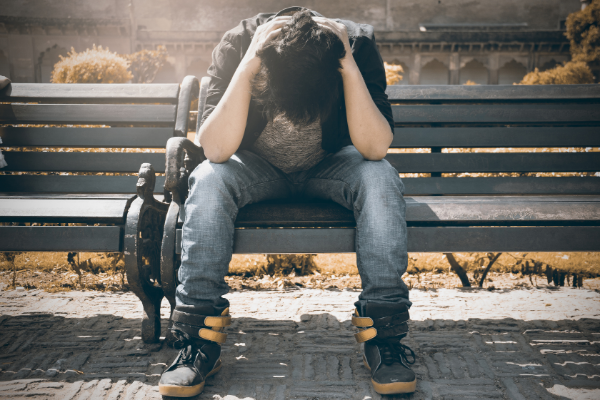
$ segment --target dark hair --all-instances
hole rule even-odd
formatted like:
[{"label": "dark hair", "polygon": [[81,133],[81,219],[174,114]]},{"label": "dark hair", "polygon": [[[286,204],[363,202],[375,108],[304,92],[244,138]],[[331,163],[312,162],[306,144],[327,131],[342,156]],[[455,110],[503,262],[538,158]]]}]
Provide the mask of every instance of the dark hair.
[{"label": "dark hair", "polygon": [[309,11],[304,10],[294,14],[291,21],[283,27],[280,35],[260,50],[257,55],[261,58],[261,69],[252,82],[252,94],[258,104],[262,105],[267,118],[271,120],[277,115],[282,114],[295,124],[309,124],[318,119],[324,121],[337,103],[340,84],[342,80],[340,59],[345,56],[344,44],[333,31],[321,27],[313,20]]}]

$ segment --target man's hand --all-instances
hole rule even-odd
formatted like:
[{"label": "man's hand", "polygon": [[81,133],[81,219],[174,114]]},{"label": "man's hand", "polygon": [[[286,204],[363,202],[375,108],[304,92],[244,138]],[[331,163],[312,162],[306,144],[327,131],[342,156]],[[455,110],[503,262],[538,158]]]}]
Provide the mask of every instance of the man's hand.
[{"label": "man's hand", "polygon": [[263,25],[258,26],[247,51],[241,63],[241,67],[246,69],[250,73],[252,77],[258,73],[260,69],[261,63],[260,57],[257,54],[266,44],[278,37],[281,32],[281,28],[293,18],[289,16],[281,16],[276,18]]},{"label": "man's hand", "polygon": [[340,39],[344,45],[346,52],[344,57],[341,62],[343,69],[356,66],[354,59],[352,55],[352,50],[350,44],[346,26],[342,23],[327,18],[321,17],[313,17],[313,20],[320,26],[324,28],[334,32]]}]

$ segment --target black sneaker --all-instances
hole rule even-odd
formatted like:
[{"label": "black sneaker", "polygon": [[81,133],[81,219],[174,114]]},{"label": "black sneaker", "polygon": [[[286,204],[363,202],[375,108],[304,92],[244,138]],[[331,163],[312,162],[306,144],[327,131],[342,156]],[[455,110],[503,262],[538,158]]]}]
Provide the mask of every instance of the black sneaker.
[{"label": "black sneaker", "polygon": [[[176,307],[173,316],[173,323],[172,332],[176,340],[173,347],[182,348],[171,366],[164,371],[159,382],[159,391],[161,395],[175,397],[190,397],[195,396],[202,392],[206,379],[220,370],[222,365],[220,357],[221,353],[221,344],[224,343],[227,335],[221,332],[223,328],[229,325],[231,320],[227,309],[219,316],[214,316],[212,310],[202,309],[193,309],[194,313],[181,311],[181,307]],[[195,314],[200,311],[204,314]]]},{"label": "black sneaker", "polygon": [[402,305],[375,303],[368,303],[363,309],[358,308],[352,319],[352,324],[364,330],[354,335],[357,341],[364,344],[364,351],[363,360],[365,365],[371,372],[371,382],[376,392],[380,394],[392,394],[411,393],[416,390],[416,376],[409,366],[415,362],[415,353],[407,346],[401,343],[401,339],[405,337],[408,332],[407,322],[409,318],[407,307]]}]

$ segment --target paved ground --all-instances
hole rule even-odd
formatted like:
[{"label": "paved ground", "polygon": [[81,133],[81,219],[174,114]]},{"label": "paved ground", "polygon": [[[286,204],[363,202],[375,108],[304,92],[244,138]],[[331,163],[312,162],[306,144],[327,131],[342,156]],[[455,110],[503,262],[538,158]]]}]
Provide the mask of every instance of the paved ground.
[{"label": "paved ground", "polygon": [[[540,289],[496,291],[473,291],[446,289],[434,291],[412,290],[413,301],[410,344],[419,356],[415,368],[419,378],[417,394],[397,398],[426,399],[506,399],[600,398],[600,294],[593,291],[563,288],[559,290]],[[160,374],[176,353],[164,345],[143,345],[139,336],[141,308],[136,298],[130,293],[71,292],[56,294],[9,291],[0,293],[0,398],[105,399],[159,399],[156,385]],[[349,317],[357,293],[350,291],[335,292],[307,289],[287,292],[241,291],[230,294],[234,320],[224,352],[224,369],[209,381],[201,399],[377,399],[382,398],[371,390],[367,372],[360,360],[360,347],[354,343]],[[168,312],[165,302],[163,309],[165,319]]]}]

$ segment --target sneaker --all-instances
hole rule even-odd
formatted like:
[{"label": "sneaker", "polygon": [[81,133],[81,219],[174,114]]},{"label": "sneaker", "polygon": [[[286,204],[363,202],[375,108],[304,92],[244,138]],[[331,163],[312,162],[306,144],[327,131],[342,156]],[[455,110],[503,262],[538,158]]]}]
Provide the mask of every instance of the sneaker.
[{"label": "sneaker", "polygon": [[364,351],[363,360],[365,365],[371,373],[371,382],[375,391],[380,394],[392,394],[411,393],[416,390],[416,376],[409,366],[415,363],[415,354],[411,348],[400,342],[408,333],[407,322],[409,318],[408,309],[404,305],[369,303],[361,309],[357,309],[351,323],[362,330],[354,336],[359,343],[364,343]]},{"label": "sneaker", "polygon": [[221,368],[221,344],[225,342],[227,335],[220,331],[231,323],[231,319],[227,309],[219,316],[210,315],[212,310],[198,309],[193,310],[202,314],[191,313],[178,310],[179,306],[173,313],[173,321],[172,332],[175,338],[174,347],[181,349],[178,355],[169,368],[163,372],[159,384],[159,393],[164,396],[179,397],[190,397],[195,396],[202,392],[207,378],[217,373]]}]

